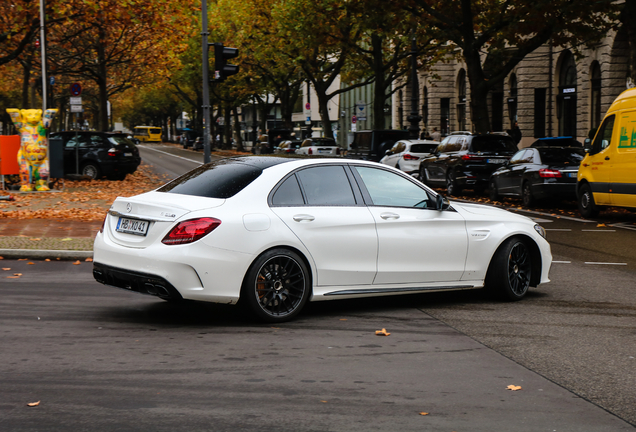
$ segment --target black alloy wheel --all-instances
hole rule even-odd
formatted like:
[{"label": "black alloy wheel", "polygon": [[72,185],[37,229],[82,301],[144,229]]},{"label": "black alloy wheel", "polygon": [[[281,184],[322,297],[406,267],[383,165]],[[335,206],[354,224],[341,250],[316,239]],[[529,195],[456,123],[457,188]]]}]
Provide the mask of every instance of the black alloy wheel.
[{"label": "black alloy wheel", "polygon": [[452,170],[448,172],[447,177],[447,194],[450,196],[456,196],[460,194],[461,192],[461,188],[457,185],[455,173]]},{"label": "black alloy wheel", "polygon": [[81,170],[81,174],[85,176],[87,176],[94,180],[98,179],[100,176],[100,170],[98,166],[93,162],[88,162],[83,165]]},{"label": "black alloy wheel", "polygon": [[517,301],[522,299],[526,295],[529,288],[532,274],[532,254],[527,244],[522,240],[513,237],[504,242],[495,254],[489,268],[486,280],[486,287],[494,293],[504,300],[513,301]]},{"label": "black alloy wheel", "polygon": [[578,195],[578,205],[580,213],[584,218],[594,217],[598,216],[600,210],[595,203],[593,195],[591,188],[589,184],[585,183],[579,188]]},{"label": "black alloy wheel", "polygon": [[310,292],[310,281],[308,268],[302,259],[294,252],[284,249],[273,249],[260,256],[252,265],[246,276],[243,288],[243,293],[250,307],[260,320],[271,322],[285,322],[298,314],[308,300]]},{"label": "black alloy wheel", "polygon": [[427,178],[426,171],[424,167],[420,165],[419,170],[418,178],[422,183],[427,184]]},{"label": "black alloy wheel", "polygon": [[522,188],[522,202],[525,208],[526,207],[531,207],[535,202],[536,201],[532,193],[530,185],[528,181],[527,181],[523,183]]}]

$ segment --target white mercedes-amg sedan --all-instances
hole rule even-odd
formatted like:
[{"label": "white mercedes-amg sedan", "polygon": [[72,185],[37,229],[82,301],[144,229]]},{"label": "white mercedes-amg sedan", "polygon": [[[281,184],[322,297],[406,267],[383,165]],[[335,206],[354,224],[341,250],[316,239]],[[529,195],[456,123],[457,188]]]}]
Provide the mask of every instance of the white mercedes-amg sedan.
[{"label": "white mercedes-amg sedan", "polygon": [[530,288],[547,281],[552,258],[544,229],[528,218],[489,206],[451,202],[399,170],[372,162],[337,159],[305,159],[275,156],[248,156],[223,159],[201,166],[151,192],[115,200],[94,243],[94,277],[98,282],[171,301],[194,300],[232,304],[239,302],[251,308],[262,321],[281,322],[296,317],[307,301],[484,288],[507,300],[521,300]]}]

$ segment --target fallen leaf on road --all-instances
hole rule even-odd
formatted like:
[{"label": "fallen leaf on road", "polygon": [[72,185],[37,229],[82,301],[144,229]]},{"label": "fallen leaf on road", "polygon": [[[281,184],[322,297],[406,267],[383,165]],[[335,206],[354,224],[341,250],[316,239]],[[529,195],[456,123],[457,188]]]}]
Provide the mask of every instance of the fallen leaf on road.
[{"label": "fallen leaf on road", "polygon": [[48,259],[43,260],[46,262],[50,262],[50,259],[46,258]]},{"label": "fallen leaf on road", "polygon": [[28,240],[32,241],[39,241],[42,239],[40,238],[32,238]]},{"label": "fallen leaf on road", "polygon": [[79,265],[81,263],[78,259],[77,261],[72,264],[74,265]]},{"label": "fallen leaf on road", "polygon": [[603,223],[599,223],[598,225],[597,223],[597,227],[605,227],[607,226]]},{"label": "fallen leaf on road", "polygon": [[90,258],[86,258],[85,261],[88,262],[92,262],[93,260],[93,259],[89,257]]},{"label": "fallen leaf on road", "polygon": [[340,319],[340,321],[347,321],[347,319]]},{"label": "fallen leaf on road", "polygon": [[383,327],[383,329],[375,332],[376,335],[387,336],[388,336],[392,333],[388,333]]},{"label": "fallen leaf on road", "polygon": [[22,276],[22,273],[15,273],[12,275],[17,276]]},{"label": "fallen leaf on road", "polygon": [[27,265],[34,265],[34,263],[32,262],[28,262]]},{"label": "fallen leaf on road", "polygon": [[321,403],[327,403],[327,401],[325,400],[321,400]]},{"label": "fallen leaf on road", "polygon": [[20,259],[17,260],[20,261],[29,260],[26,258],[22,258]]},{"label": "fallen leaf on road", "polygon": [[420,412],[419,414],[423,416],[429,415],[429,413],[425,412]]},{"label": "fallen leaf on road", "polygon": [[36,402],[28,403],[27,405],[30,407],[38,406],[40,403],[40,401],[38,401]]},{"label": "fallen leaf on road", "polygon": [[73,239],[71,238],[65,238],[61,239],[61,241],[70,241]]},{"label": "fallen leaf on road", "polygon": [[2,270],[7,271],[11,270],[11,268],[2,268]]},{"label": "fallen leaf on road", "polygon": [[523,388],[520,386],[510,385],[506,388],[512,391],[515,391],[520,390]]},{"label": "fallen leaf on road", "polygon": [[18,278],[21,276],[7,276],[7,278]]},{"label": "fallen leaf on road", "polygon": [[1,256],[0,255],[0,260],[3,260],[5,258]]}]

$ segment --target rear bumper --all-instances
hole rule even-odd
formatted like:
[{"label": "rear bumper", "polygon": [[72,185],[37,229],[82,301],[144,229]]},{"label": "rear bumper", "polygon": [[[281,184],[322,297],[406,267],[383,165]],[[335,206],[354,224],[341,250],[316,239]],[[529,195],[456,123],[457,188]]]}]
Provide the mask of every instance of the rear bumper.
[{"label": "rear bumper", "polygon": [[158,276],[118,268],[94,262],[93,267],[93,275],[95,280],[103,284],[143,294],[152,295],[168,300],[181,300],[183,298],[173,285],[164,279]]}]

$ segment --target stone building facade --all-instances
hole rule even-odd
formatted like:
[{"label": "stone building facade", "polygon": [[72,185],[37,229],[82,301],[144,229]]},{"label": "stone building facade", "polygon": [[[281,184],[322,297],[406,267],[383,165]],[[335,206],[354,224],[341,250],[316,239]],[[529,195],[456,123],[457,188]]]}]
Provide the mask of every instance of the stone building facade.
[{"label": "stone building facade", "polygon": [[[627,81],[628,67],[628,44],[625,31],[610,32],[594,49],[582,50],[583,57],[577,59],[572,50],[545,45],[525,57],[509,75],[500,88],[490,93],[488,104],[492,132],[507,131],[517,120],[523,136],[520,147],[528,146],[538,138],[550,136],[575,136],[581,142],[599,125],[605,113],[615,98],[631,84]],[[470,112],[470,91],[464,63],[456,61],[435,64],[430,72],[421,74],[419,80],[420,94],[418,111],[423,119],[420,128],[425,128],[431,133],[434,127],[444,135],[456,131],[473,131]],[[410,92],[408,86],[402,91],[393,95],[393,128],[400,129],[408,127],[407,117],[411,111]]]}]

